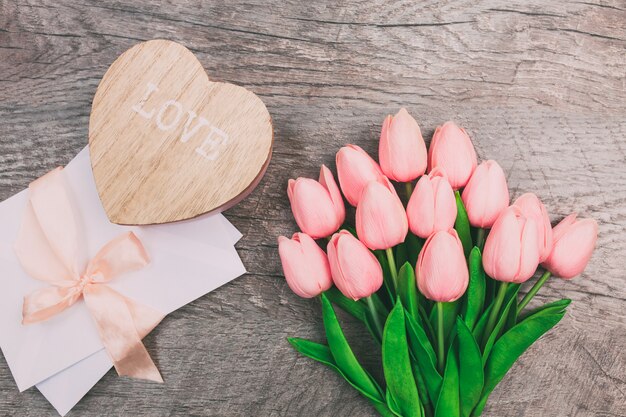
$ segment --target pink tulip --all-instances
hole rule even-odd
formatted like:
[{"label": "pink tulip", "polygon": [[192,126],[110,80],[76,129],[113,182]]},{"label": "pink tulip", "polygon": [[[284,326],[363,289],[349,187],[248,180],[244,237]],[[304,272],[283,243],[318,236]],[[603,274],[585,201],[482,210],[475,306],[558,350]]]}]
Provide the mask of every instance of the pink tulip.
[{"label": "pink tulip", "polygon": [[518,283],[526,282],[534,273],[539,263],[539,249],[537,235],[537,230],[534,220],[530,217],[526,217],[517,206],[511,206],[504,210],[493,226],[485,242],[483,258],[483,266],[486,273],[493,278],[500,281]]},{"label": "pink tulip", "polygon": [[278,239],[279,253],[285,276],[287,282],[292,291],[301,297],[308,298],[314,297],[329,289],[332,285],[331,271],[327,257],[324,252],[311,237],[304,233],[295,233],[291,240],[281,235]]},{"label": "pink tulip", "polygon": [[339,182],[344,195],[348,201],[353,206],[357,206],[364,188],[371,181],[377,181],[381,183],[385,183],[389,181],[385,176],[377,163],[361,148],[355,145],[346,145],[339,150],[336,155],[336,162]]},{"label": "pink tulip", "polygon": [[430,236],[426,241],[419,255],[416,267],[416,277],[419,290],[426,298],[438,302],[448,302],[455,301],[463,295],[468,285],[469,275],[461,241],[453,228],[447,231],[439,231]]},{"label": "pink tulip", "polygon": [[417,183],[415,188],[410,198],[407,208],[407,214],[410,230],[416,235],[423,238],[427,238],[435,232],[450,230],[454,225],[457,213],[456,200],[452,189],[445,175],[438,170],[435,170],[428,175],[422,176]]},{"label": "pink tulip", "polygon": [[489,160],[481,163],[473,173],[462,194],[462,198],[467,212],[470,224],[476,227],[485,228],[490,228],[494,223],[502,211],[508,207],[509,203],[509,193],[505,175],[502,169],[496,161]]},{"label": "pink tulip", "polygon": [[597,238],[598,228],[597,222],[592,219],[588,219],[576,220],[577,214],[570,214],[557,225],[553,230],[553,239],[554,241],[551,253],[542,265],[554,275],[566,279],[570,279],[582,273],[589,261],[593,252]]},{"label": "pink tulip", "polygon": [[380,288],[383,282],[383,275],[381,266],[372,252],[350,233],[347,231],[343,230],[333,235],[328,245],[328,257],[332,274],[333,280],[338,289],[347,297],[356,300],[370,296]]},{"label": "pink tulip", "polygon": [[553,233],[549,217],[546,208],[536,195],[532,193],[525,193],[516,199],[513,205],[517,206],[525,217],[533,219],[537,230],[537,234],[539,249],[539,263],[543,262],[551,252],[553,243]]},{"label": "pink tulip", "polygon": [[460,128],[452,121],[448,121],[441,126],[437,127],[433,136],[429,150],[428,157],[428,168],[431,172],[434,168],[438,167],[445,172],[453,189],[457,190],[465,186],[469,180],[477,165],[477,156],[471,141],[464,129]]},{"label": "pink tulip", "polygon": [[379,159],[382,170],[387,177],[393,180],[401,182],[409,182],[424,174],[427,164],[427,150],[419,126],[413,117],[403,108],[394,116],[389,115],[384,122],[382,128],[379,145]]},{"label": "pink tulip", "polygon": [[319,182],[308,178],[289,179],[287,191],[294,217],[301,230],[315,239],[329,236],[340,228],[345,218],[345,208],[341,194],[330,170],[323,165],[320,171]]},{"label": "pink tulip", "polygon": [[356,229],[360,240],[369,248],[373,250],[390,248],[404,241],[408,231],[408,223],[407,216],[402,203],[390,183],[386,186],[373,180],[366,186],[356,210]]}]

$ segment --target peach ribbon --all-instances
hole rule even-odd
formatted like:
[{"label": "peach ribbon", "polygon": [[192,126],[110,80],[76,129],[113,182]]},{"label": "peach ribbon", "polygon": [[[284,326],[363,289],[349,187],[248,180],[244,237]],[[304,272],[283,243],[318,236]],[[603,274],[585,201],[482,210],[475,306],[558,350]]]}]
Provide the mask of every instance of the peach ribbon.
[{"label": "peach ribbon", "polygon": [[62,168],[58,168],[29,184],[29,199],[14,248],[19,261],[23,268],[31,277],[52,285],[39,289],[24,297],[23,312],[23,324],[37,323],[51,318],[74,304],[82,297],[95,322],[101,340],[119,375],[159,382],[163,379],[141,340],[147,334],[164,318],[163,314],[151,308],[139,304],[109,287],[105,284],[122,274],[143,268],[150,262],[143,245],[133,232],[124,233],[105,244],[91,260],[87,259],[80,221],[80,216]]}]

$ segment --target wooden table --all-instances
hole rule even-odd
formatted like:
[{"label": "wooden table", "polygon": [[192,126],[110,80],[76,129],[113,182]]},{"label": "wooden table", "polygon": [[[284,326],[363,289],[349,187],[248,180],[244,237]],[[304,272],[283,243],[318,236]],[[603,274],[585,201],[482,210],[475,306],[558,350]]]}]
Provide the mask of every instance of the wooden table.
[{"label": "wooden table", "polygon": [[[371,406],[330,370],[296,354],[284,338],[297,335],[321,341],[323,336],[318,302],[297,298],[286,286],[277,255],[276,236],[296,231],[286,196],[287,178],[317,175],[320,164],[334,165],[334,154],[342,144],[355,143],[375,154],[380,126],[384,116],[406,106],[417,119],[429,140],[436,125],[453,118],[468,130],[482,159],[497,159],[507,173],[513,197],[530,190],[544,199],[554,222],[573,211],[596,218],[601,226],[598,247],[584,276],[569,282],[553,279],[538,296],[540,302],[565,296],[574,300],[565,319],[523,356],[492,395],[484,416],[626,416],[626,83],[626,4],[625,0],[531,1],[295,1],[142,1],[0,0],[0,200],[9,197],[52,168],[67,163],[86,143],[91,100],[100,79],[115,57],[138,42],[160,37],[181,42],[195,52],[212,79],[238,83],[256,92],[266,103],[275,123],[275,152],[267,174],[252,196],[225,214],[245,235],[237,247],[250,273],[170,315],[145,342],[167,381],[164,385],[136,382],[109,372],[73,410],[69,416],[374,416]],[[3,357],[0,361],[0,415],[33,416],[56,414],[36,389],[18,393]],[[378,354],[361,347],[356,352],[366,365],[376,368]],[[356,346],[369,340],[355,324],[347,333]]]}]

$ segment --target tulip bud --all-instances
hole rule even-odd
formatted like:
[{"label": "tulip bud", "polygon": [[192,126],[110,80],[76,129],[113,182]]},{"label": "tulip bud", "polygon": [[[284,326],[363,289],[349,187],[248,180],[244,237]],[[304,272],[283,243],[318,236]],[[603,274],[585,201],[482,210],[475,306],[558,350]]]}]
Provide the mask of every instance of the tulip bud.
[{"label": "tulip bud", "polygon": [[477,156],[471,141],[464,129],[460,128],[452,121],[448,121],[441,126],[437,127],[433,136],[430,146],[428,156],[428,168],[430,172],[437,167],[443,170],[446,174],[451,185],[454,190],[460,189],[466,185],[477,165]]},{"label": "tulip bud", "polygon": [[379,145],[379,159],[382,170],[387,177],[393,180],[401,182],[409,182],[424,174],[427,164],[427,150],[419,126],[413,117],[402,107],[395,117],[390,115],[385,119],[382,128]]},{"label": "tulip bud", "polygon": [[483,266],[486,273],[493,278],[500,281],[518,283],[526,282],[533,275],[539,263],[539,250],[536,225],[533,219],[525,216],[517,206],[511,206],[504,210],[494,224],[485,242],[483,258]]},{"label": "tulip bud", "polygon": [[366,186],[356,210],[356,230],[360,240],[369,248],[373,250],[390,248],[404,241],[408,231],[408,220],[402,202],[393,190],[393,186],[389,182],[386,186],[373,180]]},{"label": "tulip bud", "polygon": [[291,240],[281,235],[278,239],[279,253],[285,277],[288,284],[292,291],[301,297],[308,298],[314,297],[329,289],[332,285],[331,271],[327,257],[324,252],[311,237],[304,233],[295,233]]},{"label": "tulip bud", "polygon": [[488,160],[481,163],[473,173],[462,194],[462,199],[466,209],[470,224],[473,226],[483,228],[490,228],[503,210],[507,208],[509,204],[509,193],[505,175],[498,163],[492,160]]},{"label": "tulip bud", "polygon": [[301,230],[315,239],[329,236],[340,228],[345,218],[345,208],[341,194],[331,172],[326,166],[321,166],[319,181],[307,178],[290,179],[288,183],[288,195],[295,220]]},{"label": "tulip bud", "polygon": [[539,248],[539,263],[543,262],[551,252],[553,244],[553,233],[549,217],[546,208],[536,195],[532,193],[526,193],[517,198],[513,205],[517,206],[525,217],[533,219],[537,230],[537,236]]},{"label": "tulip bud", "polygon": [[592,219],[588,219],[576,220],[577,214],[570,214],[557,225],[553,230],[553,245],[552,250],[548,257],[542,265],[554,275],[566,279],[570,279],[582,273],[589,261],[593,252],[597,238],[598,228],[597,222]]},{"label": "tulip bud", "polygon": [[461,241],[453,228],[447,231],[439,231],[431,235],[426,241],[419,255],[416,267],[416,277],[419,290],[426,298],[438,302],[453,302],[462,296],[467,288],[469,279],[469,275]]},{"label": "tulip bud", "polygon": [[415,188],[410,198],[407,208],[407,214],[410,230],[416,235],[423,238],[427,238],[436,232],[450,230],[454,225],[457,213],[457,208],[454,193],[445,175],[438,169],[429,174],[421,177],[417,183]]},{"label": "tulip bud", "polygon": [[336,155],[336,162],[339,182],[342,190],[349,204],[356,207],[360,199],[364,188],[371,181],[377,181],[381,183],[388,182],[381,169],[377,163],[361,148],[355,145],[346,145],[339,150]]},{"label": "tulip bud", "polygon": [[338,289],[347,297],[356,300],[370,296],[380,288],[383,282],[383,275],[381,266],[372,252],[350,233],[347,231],[343,230],[333,235],[328,245],[328,257],[333,280]]}]

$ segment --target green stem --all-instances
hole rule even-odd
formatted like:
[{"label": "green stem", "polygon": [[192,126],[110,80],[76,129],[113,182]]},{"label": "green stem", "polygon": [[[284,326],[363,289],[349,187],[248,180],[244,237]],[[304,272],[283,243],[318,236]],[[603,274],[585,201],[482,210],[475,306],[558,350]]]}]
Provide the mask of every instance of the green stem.
[{"label": "green stem", "polygon": [[413,190],[413,186],[412,182],[404,182],[406,195],[407,199],[407,203],[408,202],[412,194]]},{"label": "green stem", "polygon": [[379,335],[382,341],[383,329],[382,324],[381,324],[379,315],[373,299],[372,300],[372,296],[368,296],[370,297],[366,297],[368,307],[378,334]]},{"label": "green stem", "polygon": [[443,308],[443,302],[436,302],[438,323],[437,328],[437,336],[438,340],[437,344],[438,352],[438,369],[443,376],[445,360],[444,337],[444,331]]},{"label": "green stem", "polygon": [[482,346],[485,346],[492,332],[497,321],[500,310],[506,293],[509,282],[501,282],[498,292],[494,301],[493,307],[490,313],[488,321],[484,331],[482,342]]},{"label": "green stem", "polygon": [[397,293],[398,289],[398,283],[397,270],[393,252],[392,248],[387,248],[386,250],[386,254],[388,259],[389,267],[391,273],[392,279],[396,293]]},{"label": "green stem", "polygon": [[518,312],[521,312],[524,308],[532,299],[536,295],[539,290],[551,276],[551,274],[549,271],[545,271],[544,273],[537,281],[529,291],[524,297],[518,306]]},{"label": "green stem", "polygon": [[476,245],[482,253],[484,247],[486,231],[484,228],[478,228],[477,233],[476,241]]}]

